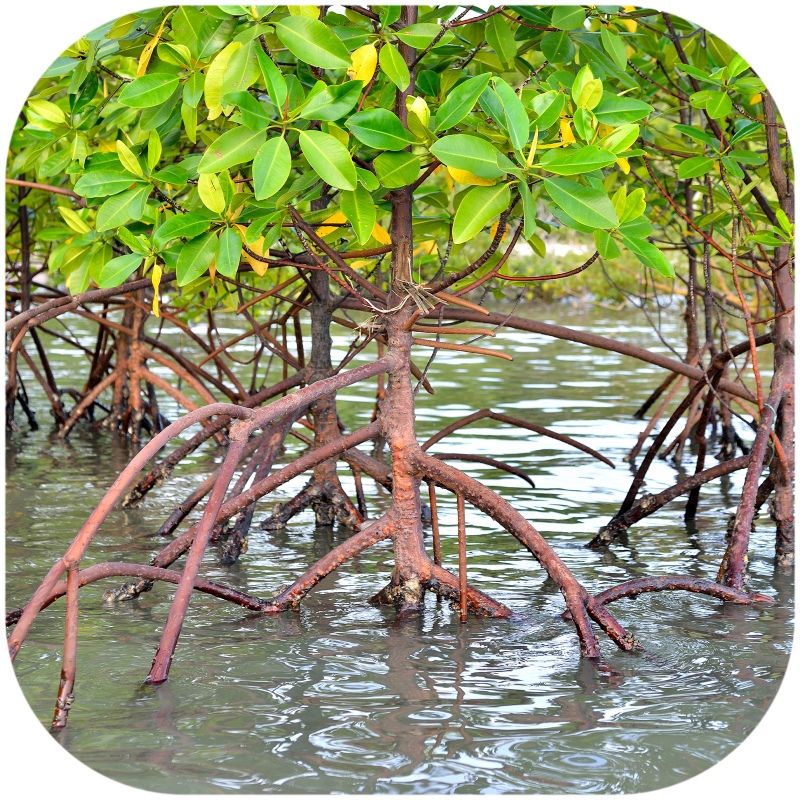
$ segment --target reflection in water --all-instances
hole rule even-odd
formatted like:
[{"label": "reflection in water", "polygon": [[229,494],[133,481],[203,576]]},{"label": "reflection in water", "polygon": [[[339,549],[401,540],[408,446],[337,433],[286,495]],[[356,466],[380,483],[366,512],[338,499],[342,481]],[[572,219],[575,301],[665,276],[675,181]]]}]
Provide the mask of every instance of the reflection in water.
[{"label": "reflection in water", "polygon": [[[757,724],[778,688],[791,645],[792,575],[773,568],[773,532],[765,512],[752,536],[752,588],[778,597],[778,606],[762,609],[723,605],[707,597],[679,593],[619,601],[614,611],[647,649],[626,655],[604,645],[604,668],[580,659],[574,631],[560,617],[564,604],[555,586],[526,551],[482,514],[467,511],[470,580],[516,612],[512,621],[469,620],[463,627],[449,603],[429,599],[423,615],[403,621],[365,601],[385,584],[393,562],[387,542],[375,547],[324,580],[298,612],[263,618],[204,596],[194,596],[167,685],[142,688],[174,589],[162,584],[132,603],[104,607],[101,584],[82,589],[76,705],[58,741],[82,761],[109,776],[144,789],[179,792],[392,793],[633,792],[669,785],[710,767],[733,749]],[[484,420],[447,437],[440,450],[501,457],[534,477],[537,489],[478,463],[458,465],[512,501],[545,535],[574,572],[593,592],[642,575],[675,572],[713,578],[723,546],[726,517],[735,507],[739,475],[703,489],[697,520],[685,526],[680,500],[634,528],[610,550],[595,552],[582,547],[617,507],[631,480],[623,459],[643,425],[630,417],[659,379],[659,371],[613,354],[597,354],[538,336],[516,333],[497,336],[516,358],[503,369],[463,354],[439,354],[429,374],[438,394],[419,398],[418,430],[421,441],[451,420],[485,406],[512,414],[584,441],[616,462],[615,471],[557,443]],[[8,441],[7,547],[9,604],[23,601],[133,453],[130,442],[80,427],[66,443],[43,427],[36,433],[21,431]],[[206,557],[205,576],[266,597],[347,536],[340,529],[314,528],[311,512],[299,517],[284,531],[258,531],[259,517],[305,484],[301,477],[258,510],[247,554],[234,567],[221,567],[213,551]],[[160,543],[151,536],[172,508],[222,457],[220,449],[209,447],[195,454],[138,509],[113,511],[90,553],[91,560],[146,561]],[[58,679],[63,612],[58,604],[41,615],[15,665],[25,694],[42,722],[48,725]],[[558,307],[556,321],[662,349],[651,332],[624,311],[611,317]],[[351,387],[339,395],[344,422],[352,429],[370,420],[375,387]],[[453,569],[457,561],[455,503],[450,495],[439,492],[443,563]],[[676,471],[667,461],[655,462],[645,490],[654,492],[674,482]],[[65,350],[53,358],[60,384],[78,380]],[[372,516],[386,506],[386,494],[363,479]],[[342,469],[342,484],[352,491],[352,476]],[[174,419],[180,412],[165,402],[163,411]],[[289,441],[286,462],[301,449]],[[348,340],[334,341],[343,355]]]}]

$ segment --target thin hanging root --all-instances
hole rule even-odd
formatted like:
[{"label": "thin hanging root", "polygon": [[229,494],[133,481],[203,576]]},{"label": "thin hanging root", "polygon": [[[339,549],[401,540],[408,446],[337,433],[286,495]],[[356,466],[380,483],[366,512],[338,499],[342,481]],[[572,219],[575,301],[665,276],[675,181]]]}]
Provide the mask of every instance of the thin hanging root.
[{"label": "thin hanging root", "polygon": [[[572,616],[578,635],[582,654],[595,659],[600,656],[599,642],[592,629],[587,606],[591,598],[561,559],[533,526],[507,502],[494,492],[473,479],[419,449],[412,456],[415,468],[421,478],[433,481],[454,493],[463,495],[464,499],[488,515],[514,536],[530,551],[560,588]],[[610,615],[599,620],[606,633],[623,649],[633,649],[632,639]]]},{"label": "thin hanging root", "polygon": [[428,449],[434,444],[448,435],[465,426],[482,419],[488,418],[518,427],[520,427],[562,442],[578,449],[588,454],[613,468],[616,466],[607,458],[586,445],[562,434],[557,433],[541,426],[504,414],[494,412],[490,409],[485,408],[466,416],[451,423],[427,440],[421,447],[423,451]]},{"label": "thin hanging root", "polygon": [[524,480],[534,489],[536,488],[534,481],[523,471],[504,462],[496,459],[485,456],[470,454],[448,453],[437,453],[432,455],[436,458],[446,461],[453,460],[458,460],[468,462],[482,463],[516,476]]},{"label": "thin hanging root", "polygon": [[[446,599],[458,602],[460,609],[462,595],[460,579],[444,568],[432,563],[430,567],[430,576],[424,583],[425,588]],[[467,584],[466,589],[466,601],[469,609],[477,616],[501,619],[511,618],[514,614],[508,607]]]},{"label": "thin hanging root", "polygon": [[66,583],[67,587],[67,605],[65,617],[65,633],[61,675],[60,682],[52,725],[52,729],[57,731],[65,727],[70,709],[74,701],[74,696],[73,692],[76,674],[77,639],[78,631],[78,589],[79,583],[77,566],[73,564],[68,570]]},{"label": "thin hanging root", "polygon": [[459,493],[457,497],[458,545],[459,577],[459,595],[460,621],[463,625],[467,620],[467,569],[466,546],[465,505],[463,496]]},{"label": "thin hanging root", "polygon": [[428,481],[429,493],[429,500],[431,515],[433,558],[435,566],[441,567],[442,563],[440,535],[438,519],[437,505],[437,501],[435,489],[435,483],[432,481]]}]

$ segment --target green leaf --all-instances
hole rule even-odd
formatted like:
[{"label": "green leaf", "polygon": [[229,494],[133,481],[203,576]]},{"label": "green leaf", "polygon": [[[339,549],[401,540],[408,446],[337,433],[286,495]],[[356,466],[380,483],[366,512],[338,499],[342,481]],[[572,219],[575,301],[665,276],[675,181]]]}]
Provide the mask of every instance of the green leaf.
[{"label": "green leaf", "polygon": [[324,121],[334,121],[341,118],[351,110],[359,100],[363,86],[361,82],[353,80],[339,85],[328,86],[308,100],[299,116],[304,119]]},{"label": "green leaf", "polygon": [[601,25],[600,33],[603,47],[606,52],[622,71],[625,71],[627,66],[627,56],[626,45],[620,36],[612,32],[606,27]]},{"label": "green leaf", "polygon": [[365,244],[370,237],[376,221],[376,208],[371,195],[365,188],[359,185],[354,192],[341,192],[340,209],[352,226],[358,240],[361,245]]},{"label": "green leaf", "polygon": [[176,264],[177,282],[179,286],[183,286],[198,278],[206,272],[214,259],[218,245],[217,235],[213,232],[209,232],[185,245],[181,250]]},{"label": "green leaf", "polygon": [[518,186],[523,205],[524,222],[523,235],[526,240],[530,240],[534,234],[536,229],[536,204],[528,187],[521,181]]},{"label": "green leaf", "polygon": [[688,179],[701,176],[706,174],[712,170],[714,165],[714,159],[706,157],[692,157],[681,161],[678,167],[678,177],[682,179]]},{"label": "green leaf", "polygon": [[312,66],[328,69],[347,69],[351,64],[350,54],[341,39],[321,21],[305,16],[291,16],[278,20],[275,24],[275,32],[280,41],[301,61]]},{"label": "green leaf", "polygon": [[153,180],[176,186],[183,186],[187,184],[188,180],[188,169],[177,164],[172,164],[152,174],[151,177]]},{"label": "green leaf", "polygon": [[[675,130],[682,133],[695,141],[701,142],[708,145],[715,150],[719,150],[720,145],[719,141],[702,130],[694,127],[679,124],[674,126]],[[760,127],[760,123],[756,123],[759,127]]]},{"label": "green leaf", "polygon": [[147,153],[147,161],[148,171],[151,172],[159,162],[162,151],[162,144],[159,136],[156,130],[152,130],[149,135]]},{"label": "green leaf", "polygon": [[116,148],[119,159],[125,169],[129,172],[139,177],[143,177],[143,171],[140,163],[137,157],[129,147],[121,140],[116,140]]},{"label": "green leaf", "polygon": [[635,122],[645,117],[653,111],[653,107],[642,101],[626,96],[621,97],[606,92],[594,112],[599,122],[607,125],[614,126]]},{"label": "green leaf", "polygon": [[450,128],[462,121],[472,110],[479,97],[486,88],[490,78],[490,73],[486,73],[465,81],[457,86],[448,96],[437,112],[434,133]]},{"label": "green leaf", "polygon": [[216,258],[216,268],[218,272],[225,277],[234,278],[238,270],[242,249],[242,240],[238,231],[234,228],[226,226],[220,234]]},{"label": "green leaf", "polygon": [[624,224],[640,217],[645,212],[646,208],[645,191],[641,188],[637,188],[628,195],[625,201],[624,209],[620,216],[620,223]]},{"label": "green leaf", "polygon": [[74,191],[81,196],[86,198],[110,196],[130,188],[136,185],[135,179],[127,172],[120,172],[102,169],[88,171],[80,177],[74,187]]},{"label": "green leaf", "polygon": [[145,207],[150,191],[150,185],[145,185],[108,198],[98,210],[95,224],[96,230],[103,231],[117,228],[123,225],[131,219],[138,220],[143,216]]},{"label": "green leaf", "polygon": [[66,124],[66,117],[64,111],[54,103],[43,99],[28,99],[28,105],[34,112],[45,120],[53,123],[62,125]]},{"label": "green leaf", "polygon": [[218,174],[209,173],[199,174],[198,183],[198,193],[203,204],[212,211],[221,214],[225,209],[227,204]]},{"label": "green leaf", "polygon": [[256,51],[258,60],[269,98],[282,114],[284,109],[288,92],[287,82],[279,69],[272,61],[266,53],[259,47]]},{"label": "green leaf", "polygon": [[256,200],[262,200],[269,198],[283,187],[291,171],[291,152],[284,138],[279,136],[275,136],[262,145],[257,153],[253,162],[253,178]]},{"label": "green leaf", "polygon": [[149,255],[149,247],[129,230],[125,227],[121,227],[116,230],[116,235],[118,239],[135,253],[144,256]]},{"label": "green leaf", "polygon": [[382,150],[397,151],[402,150],[410,145],[413,140],[396,115],[387,109],[379,108],[360,112],[353,115],[344,123],[354,136],[367,146]]},{"label": "green leaf", "polygon": [[790,221],[786,213],[781,209],[777,209],[775,213],[778,220],[780,226],[785,233],[791,236],[793,232],[793,225]]},{"label": "green leaf", "polygon": [[377,176],[383,186],[387,188],[398,188],[410,185],[418,178],[421,166],[419,157],[403,152],[391,152],[382,154],[373,161]]},{"label": "green leaf", "polygon": [[502,62],[507,64],[513,60],[517,54],[517,44],[515,40],[514,35],[510,28],[508,20],[499,14],[495,14],[487,21],[485,33],[486,40]]},{"label": "green leaf", "polygon": [[233,53],[225,69],[222,85],[222,95],[235,91],[245,90],[256,81],[260,73],[253,42],[246,44]]},{"label": "green leaf", "polygon": [[228,105],[234,105],[238,107],[241,117],[242,124],[254,131],[265,131],[272,122],[268,107],[259,101],[250,93],[246,91],[236,91],[223,95],[222,102]]},{"label": "green leaf", "polygon": [[119,102],[123,105],[134,108],[147,108],[160,105],[168,100],[179,84],[179,76],[165,73],[149,73],[125,85],[119,95]]},{"label": "green leaf", "polygon": [[380,182],[376,176],[372,171],[357,166],[356,171],[358,179],[360,185],[364,186],[369,192],[377,191],[380,187]]},{"label": "green leaf", "polygon": [[183,102],[193,108],[197,107],[203,95],[205,79],[205,75],[201,72],[194,72],[188,79],[184,85],[182,96]]},{"label": "green leaf", "polygon": [[551,18],[551,25],[562,30],[570,30],[583,28],[586,17],[586,10],[581,6],[571,6],[568,5],[555,7]]},{"label": "green leaf", "polygon": [[405,91],[410,83],[410,74],[404,58],[400,54],[396,47],[390,43],[386,43],[380,51],[379,58],[380,68],[401,91]]},{"label": "green leaf", "polygon": [[535,125],[539,127],[540,135],[560,118],[561,111],[563,110],[566,98],[562,92],[553,91],[549,91],[533,98],[532,105],[534,111],[538,116]]},{"label": "green leaf", "polygon": [[595,230],[593,235],[596,248],[602,257],[606,259],[615,259],[621,255],[618,245],[612,238],[608,232],[603,230]]},{"label": "green leaf", "polygon": [[209,146],[198,165],[198,174],[216,173],[236,165],[248,162],[253,159],[266,138],[266,131],[254,131],[244,126],[239,126],[224,133]]},{"label": "green leaf", "polygon": [[143,260],[143,256],[138,254],[128,254],[113,259],[104,264],[100,269],[95,272],[95,280],[100,288],[112,288],[120,285],[139,267]]},{"label": "green leaf", "polygon": [[490,220],[504,211],[510,205],[510,190],[507,184],[502,183],[489,187],[475,187],[470,190],[463,199],[456,213],[453,223],[453,243],[458,244],[468,241],[483,229]]},{"label": "green leaf", "polygon": [[527,113],[519,97],[514,91],[504,80],[497,78],[495,82],[495,91],[502,105],[505,119],[505,125],[514,149],[521,152],[528,141],[530,129],[530,125]]},{"label": "green leaf", "polygon": [[545,34],[541,41],[541,50],[547,60],[551,63],[570,63],[574,58],[576,51],[575,45],[567,33],[563,31],[553,31]]},{"label": "green leaf", "polygon": [[167,243],[176,238],[182,238],[191,239],[205,232],[209,227],[211,220],[193,212],[178,214],[165,221],[153,234],[153,243],[159,249],[164,247]]},{"label": "green leaf", "polygon": [[710,92],[711,96],[706,100],[705,107],[708,114],[711,119],[718,119],[726,116],[732,111],[732,99],[724,92]]},{"label": "green leaf", "polygon": [[545,178],[543,182],[547,192],[555,203],[579,223],[592,228],[608,229],[616,227],[619,223],[619,219],[609,197],[604,191],[559,178]]},{"label": "green leaf", "polygon": [[640,130],[640,126],[633,124],[627,124],[619,127],[601,140],[601,146],[610,151],[617,154],[624,152],[635,142],[639,135]]},{"label": "green leaf", "polygon": [[[302,131],[299,137],[300,148],[312,168],[322,180],[335,188],[354,191],[357,184],[357,176],[349,151],[340,141],[331,135],[316,131]],[[306,19],[299,17],[292,19]]]},{"label": "green leaf", "polygon": [[430,148],[430,152],[440,161],[447,166],[468,171],[480,177],[489,178],[501,178],[505,171],[498,166],[498,159],[499,151],[484,139],[466,134],[455,134],[441,138]]},{"label": "green leaf", "polygon": [[[395,34],[404,43],[414,48],[421,49],[426,48],[441,31],[441,26],[434,23],[417,23],[402,29]],[[453,38],[452,33],[448,32],[439,41],[436,45],[441,46],[445,44]]]},{"label": "green leaf", "polygon": [[618,157],[610,151],[594,145],[588,145],[577,150],[559,153],[552,151],[540,161],[540,165],[547,170],[558,175],[575,175],[593,171],[614,164]]},{"label": "green leaf", "polygon": [[672,265],[661,251],[654,245],[642,239],[632,237],[623,235],[623,245],[635,255],[641,263],[650,268],[654,269],[665,277],[672,278],[676,276]]}]

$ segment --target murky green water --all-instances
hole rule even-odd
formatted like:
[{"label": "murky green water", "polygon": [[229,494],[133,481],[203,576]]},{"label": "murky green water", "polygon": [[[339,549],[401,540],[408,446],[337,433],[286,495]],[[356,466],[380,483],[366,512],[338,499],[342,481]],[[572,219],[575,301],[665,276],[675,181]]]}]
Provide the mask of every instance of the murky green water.
[{"label": "murky green water", "polygon": [[[627,655],[602,642],[611,675],[580,659],[574,628],[560,620],[562,597],[533,558],[482,514],[468,509],[469,580],[516,611],[513,621],[470,620],[462,626],[449,606],[430,598],[421,618],[404,621],[365,603],[391,573],[391,551],[380,544],[325,580],[297,612],[263,619],[204,595],[194,596],[167,685],[155,689],[142,687],[174,590],[163,584],[134,602],[107,608],[100,599],[109,581],[82,589],[76,702],[60,741],[74,756],[109,777],[140,788],[172,792],[400,793],[635,792],[671,785],[710,767],[737,746],[756,726],[776,693],[791,647],[792,576],[774,571],[773,530],[764,514],[751,540],[751,587],[778,597],[775,608],[744,608],[685,593],[650,595],[617,603],[612,610],[647,648]],[[422,441],[452,419],[487,406],[581,439],[614,460],[616,471],[549,439],[484,421],[460,430],[432,450],[476,452],[505,459],[533,476],[538,488],[479,464],[458,464],[507,498],[544,534],[590,592],[642,575],[674,573],[714,578],[721,555],[726,518],[735,508],[741,474],[704,488],[697,522],[687,529],[680,499],[632,530],[628,543],[600,553],[582,547],[620,503],[631,477],[623,458],[643,425],[630,416],[661,378],[660,371],[633,360],[530,334],[504,333],[492,342],[515,354],[513,364],[460,354],[441,353],[429,373],[438,394],[419,397],[418,432]],[[83,427],[64,443],[49,432],[46,402],[28,380],[43,429],[10,437],[7,456],[7,603],[12,608],[25,601],[132,453],[128,442]],[[220,567],[214,550],[206,556],[205,576],[265,597],[346,536],[338,530],[315,530],[308,512],[281,533],[254,531],[248,553],[232,568]],[[147,561],[159,544],[151,533],[223,453],[211,446],[195,454],[139,509],[112,512],[85,561]],[[26,698],[44,725],[51,720],[60,667],[63,602],[42,613],[15,664]],[[633,312],[583,311],[561,306],[529,309],[541,318],[664,350],[654,334]],[[370,420],[374,385],[347,389],[339,397],[342,417],[350,428]],[[439,493],[445,565],[456,566],[455,503],[450,495]],[[68,346],[57,344],[51,349],[60,383],[78,386],[86,370]],[[651,470],[646,489],[656,491],[676,481],[676,470],[661,460]],[[377,515],[388,499],[366,478],[369,508]],[[304,484],[298,478],[275,497],[286,498]],[[70,325],[91,342],[91,331],[72,319]],[[340,337],[335,348],[343,356],[349,339]],[[178,411],[166,400],[162,409],[174,419]],[[291,441],[284,462],[301,450]]]}]

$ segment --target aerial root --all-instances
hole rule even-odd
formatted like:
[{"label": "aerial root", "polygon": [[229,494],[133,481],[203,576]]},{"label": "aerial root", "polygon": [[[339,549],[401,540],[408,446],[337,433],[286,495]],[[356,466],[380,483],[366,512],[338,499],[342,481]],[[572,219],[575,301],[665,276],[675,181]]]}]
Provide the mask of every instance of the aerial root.
[{"label": "aerial root", "polygon": [[[667,576],[637,578],[607,589],[591,597],[587,606],[590,614],[602,613],[604,606],[623,598],[635,598],[641,594],[651,592],[680,590],[709,595],[724,601],[740,604],[751,604],[759,603],[774,604],[775,600],[770,596],[757,592],[749,592],[724,585],[708,579],[677,575],[665,575]],[[565,619],[570,619],[570,612],[566,611],[562,616]]]},{"label": "aerial root", "polygon": [[[79,588],[103,579],[114,577],[135,577],[151,584],[156,581],[178,584],[182,574],[177,571],[145,565],[132,564],[123,562],[104,562],[79,570],[77,574]],[[242,592],[222,584],[197,578],[194,583],[194,590],[199,591],[239,605],[251,611],[261,611],[268,605],[269,601]],[[67,593],[67,581],[60,581],[53,588],[42,606],[45,608]],[[6,626],[12,625],[18,621],[25,607],[6,613]],[[107,591],[104,595],[104,600],[112,600],[120,598],[110,597]]]}]

